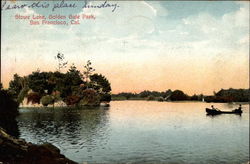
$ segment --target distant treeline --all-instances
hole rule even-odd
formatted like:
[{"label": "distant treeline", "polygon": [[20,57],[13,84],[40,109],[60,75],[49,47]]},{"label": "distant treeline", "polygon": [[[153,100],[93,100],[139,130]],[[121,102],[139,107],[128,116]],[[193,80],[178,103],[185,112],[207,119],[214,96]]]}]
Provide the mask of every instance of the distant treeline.
[{"label": "distant treeline", "polygon": [[222,89],[216,93],[216,91],[213,96],[205,96],[205,101],[208,102],[250,102],[250,90],[248,89],[235,89],[229,88],[231,89]]},{"label": "distant treeline", "polygon": [[124,92],[116,94],[112,94],[112,100],[146,100],[167,101],[196,101],[217,102],[246,102],[250,101],[250,93],[249,89],[233,89],[231,88],[226,90],[224,89],[219,90],[221,91],[215,92],[214,91],[214,95],[210,96],[205,95],[201,94],[195,94],[191,96],[187,94],[180,90],[173,90],[175,91],[170,90],[170,89],[163,92],[154,91],[150,91],[146,90],[139,93]]},{"label": "distant treeline", "polygon": [[186,94],[183,91],[179,90],[172,91],[170,89],[163,92],[154,91],[150,91],[146,90],[139,93],[136,93],[124,92],[116,94],[112,94],[112,100],[149,100],[166,101],[183,101],[187,100],[202,101],[203,97],[203,94],[190,96]]}]

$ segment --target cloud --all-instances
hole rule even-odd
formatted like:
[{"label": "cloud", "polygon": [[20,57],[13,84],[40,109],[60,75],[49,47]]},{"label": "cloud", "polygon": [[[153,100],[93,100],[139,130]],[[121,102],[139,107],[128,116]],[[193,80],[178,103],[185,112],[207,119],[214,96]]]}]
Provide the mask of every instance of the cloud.
[{"label": "cloud", "polygon": [[153,6],[148,4],[147,2],[143,1],[141,3],[148,7],[154,14],[156,16],[157,15],[157,11]]},{"label": "cloud", "polygon": [[[153,81],[158,81],[159,86],[170,87],[175,87],[179,81],[185,81],[185,84],[178,84],[181,87],[188,88],[188,84],[194,84],[200,87],[197,91],[202,91],[205,85],[219,80],[211,77],[218,73],[223,78],[223,71],[230,77],[223,80],[224,83],[236,76],[233,69],[226,69],[233,63],[236,70],[245,70],[246,65],[240,66],[248,58],[249,32],[249,6],[241,2],[239,10],[215,17],[212,13],[202,12],[191,15],[187,15],[185,19],[168,19],[168,13],[167,6],[163,7],[162,2],[146,2],[142,1],[132,2],[118,1],[120,7],[115,12],[111,12],[110,9],[83,9],[77,14],[95,14],[96,20],[81,20],[81,25],[63,27],[57,26],[30,26],[26,21],[15,21],[13,18],[14,13],[5,14],[4,18],[3,33],[2,39],[3,45],[2,51],[4,63],[2,71],[12,74],[16,71],[22,72],[17,65],[12,64],[16,57],[17,62],[23,62],[22,66],[30,69],[24,71],[26,73],[39,67],[42,70],[53,69],[55,62],[53,56],[59,51],[64,53],[69,63],[74,63],[79,67],[88,59],[92,60],[99,71],[110,76],[112,84],[119,88],[120,83],[116,80],[119,73],[123,72],[123,80],[129,71],[133,77],[141,77],[141,79],[146,79],[145,70],[149,72],[148,74],[155,78],[147,84],[154,88]],[[25,15],[38,14],[30,8],[24,8],[21,12]],[[241,74],[244,78],[247,71],[242,71]],[[190,76],[190,74],[198,80],[194,82]],[[216,62],[221,60],[220,66],[216,66]],[[219,84],[213,84],[217,88],[223,85]],[[136,80],[133,84],[137,85],[140,81]],[[215,71],[223,67],[222,71]],[[209,72],[209,77],[204,76]],[[128,84],[127,89],[132,87]],[[245,79],[242,77],[242,84]],[[100,3],[98,1],[90,3]]]},{"label": "cloud", "polygon": [[168,13],[167,9],[162,6],[159,2],[155,2],[151,3],[153,2],[148,2],[142,1],[141,3],[148,7],[154,14],[154,16],[161,16],[165,17],[169,14]]}]

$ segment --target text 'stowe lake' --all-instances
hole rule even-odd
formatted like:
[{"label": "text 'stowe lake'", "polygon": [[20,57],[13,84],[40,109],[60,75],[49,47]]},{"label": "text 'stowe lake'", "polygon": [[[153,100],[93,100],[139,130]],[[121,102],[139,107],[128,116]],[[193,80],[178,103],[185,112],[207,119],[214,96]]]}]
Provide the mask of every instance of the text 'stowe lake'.
[{"label": "text 'stowe lake'", "polygon": [[[81,163],[85,162],[90,163],[200,163],[247,163],[249,160],[249,105],[243,105],[243,113],[241,116],[233,114],[225,114],[212,117],[206,115],[205,108],[212,105],[208,103],[196,102],[177,102],[131,101],[113,101],[108,109],[104,107],[93,109],[76,110],[67,108],[61,109],[45,109],[47,108],[30,109],[20,108],[20,116],[17,118],[21,137],[30,142],[37,143],[49,142],[60,148],[62,153],[72,160]],[[237,108],[237,104],[221,104],[215,103],[214,106],[222,110],[231,110]]]}]

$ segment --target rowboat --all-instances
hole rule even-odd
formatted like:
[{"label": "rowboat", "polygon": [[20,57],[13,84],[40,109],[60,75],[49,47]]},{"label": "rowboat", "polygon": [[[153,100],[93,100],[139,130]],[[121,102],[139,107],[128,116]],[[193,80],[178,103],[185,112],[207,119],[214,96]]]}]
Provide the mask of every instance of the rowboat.
[{"label": "rowboat", "polygon": [[207,114],[211,115],[226,114],[241,114],[242,112],[242,110],[241,109],[237,109],[230,111],[223,111],[215,109],[206,108],[206,110]]}]

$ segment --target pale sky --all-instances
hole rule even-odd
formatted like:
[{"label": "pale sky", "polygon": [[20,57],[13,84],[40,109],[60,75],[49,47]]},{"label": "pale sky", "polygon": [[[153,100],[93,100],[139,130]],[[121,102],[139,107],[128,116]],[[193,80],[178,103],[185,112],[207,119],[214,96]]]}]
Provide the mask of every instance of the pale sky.
[{"label": "pale sky", "polygon": [[[3,86],[7,87],[14,73],[24,76],[38,69],[42,71],[55,71],[57,66],[54,56],[59,52],[63,53],[69,64],[73,63],[82,71],[85,63],[90,59],[97,72],[106,76],[111,83],[112,93],[125,92],[138,92],[146,90],[164,91],[168,89],[179,89],[191,95],[195,93],[211,94],[223,88],[249,88],[249,2],[243,2],[223,1],[219,2],[175,1],[113,1],[109,3],[117,3],[119,6],[113,13],[110,8],[100,9],[83,9],[79,7],[72,9],[58,9],[52,13],[51,8],[45,9],[33,9],[29,8],[14,10],[2,10],[1,57],[1,70]],[[42,15],[59,14],[67,16],[71,14],[92,14],[97,18],[94,20],[81,20],[79,25],[62,26],[58,25],[45,25],[31,26],[28,21],[14,19],[16,14],[25,15]],[[91,4],[99,4],[103,1],[96,1]],[[19,4],[30,3],[22,0]],[[76,2],[80,7],[80,2]]]}]

